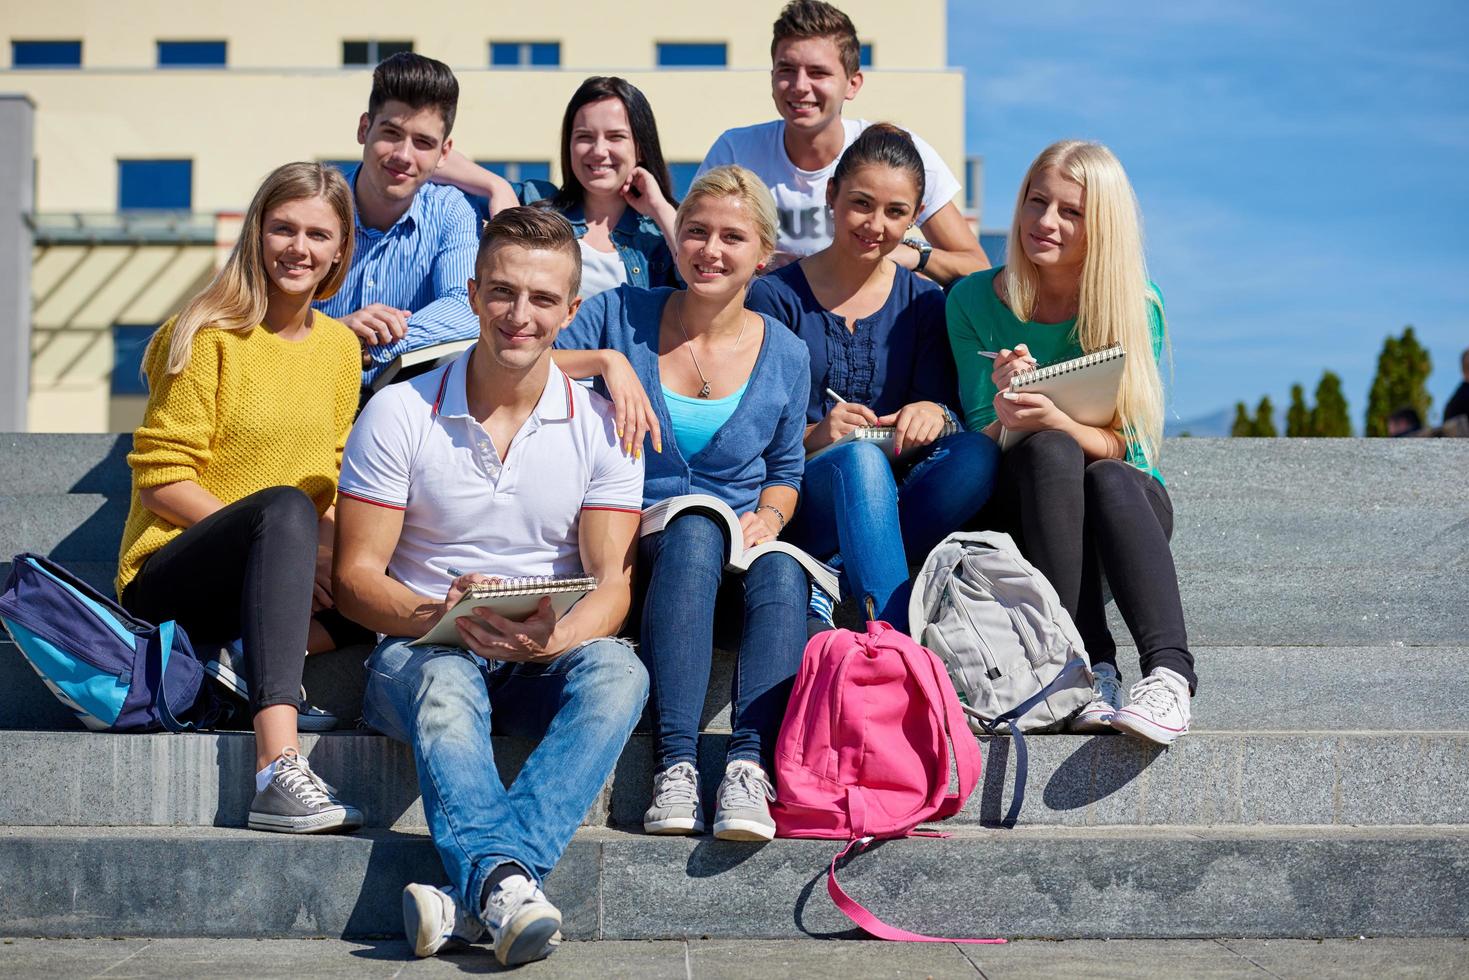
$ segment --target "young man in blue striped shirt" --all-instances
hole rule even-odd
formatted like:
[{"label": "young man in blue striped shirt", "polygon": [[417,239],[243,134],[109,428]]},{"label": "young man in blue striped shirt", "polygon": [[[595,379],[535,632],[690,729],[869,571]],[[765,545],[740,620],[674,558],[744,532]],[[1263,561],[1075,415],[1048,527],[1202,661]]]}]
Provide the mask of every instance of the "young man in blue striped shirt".
[{"label": "young man in blue striped shirt", "polygon": [[450,137],[457,106],[458,82],[446,64],[414,53],[401,53],[384,60],[374,71],[368,108],[359,121],[357,140],[364,148],[362,164],[345,174],[353,189],[356,208],[355,246],[349,271],[339,292],[316,307],[347,324],[364,344],[364,383],[370,383],[393,359],[407,351],[477,336],[479,322],[468,305],[467,284],[472,275],[479,234],[479,219],[461,191],[428,180],[452,145]]}]

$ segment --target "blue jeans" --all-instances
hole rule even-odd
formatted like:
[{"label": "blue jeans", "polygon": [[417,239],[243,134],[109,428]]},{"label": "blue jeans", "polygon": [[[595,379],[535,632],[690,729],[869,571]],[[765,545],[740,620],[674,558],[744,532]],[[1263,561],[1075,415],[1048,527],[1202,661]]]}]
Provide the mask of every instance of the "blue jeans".
[{"label": "blue jeans", "polygon": [[[520,865],[539,883],[551,872],[605,783],[641,713],[647,694],[647,675],[627,642],[613,639],[590,640],[545,665],[487,662],[466,650],[443,646],[412,647],[404,638],[388,638],[370,656],[363,716],[372,727],[412,746],[427,823],[448,876],[461,896],[479,896],[491,871],[508,861]],[[508,790],[497,772],[491,740],[492,716],[494,733],[542,738]]]},{"label": "blue jeans", "polygon": [[[723,525],[701,514],[684,513],[660,533],[640,539],[640,562],[648,577],[642,610],[640,654],[649,668],[659,769],[685,761],[697,766],[697,737],[701,711],[708,688],[714,640],[716,600],[725,581],[726,540]],[[726,761],[746,760],[758,763],[771,773],[773,748],[806,643],[805,619],[810,587],[804,569],[787,554],[769,554],[757,559],[745,574],[730,577],[728,592],[742,598],[743,626],[732,688],[732,731]]]},{"label": "blue jeans", "polygon": [[859,604],[870,595],[878,617],[902,631],[908,630],[909,558],[921,561],[942,539],[972,518],[991,496],[1000,458],[997,444],[981,432],[961,431],[935,441],[928,453],[899,480],[883,451],[874,444],[854,442],[832,449],[807,464],[802,489],[802,505],[792,525],[789,539],[820,559],[840,553],[846,588]]}]

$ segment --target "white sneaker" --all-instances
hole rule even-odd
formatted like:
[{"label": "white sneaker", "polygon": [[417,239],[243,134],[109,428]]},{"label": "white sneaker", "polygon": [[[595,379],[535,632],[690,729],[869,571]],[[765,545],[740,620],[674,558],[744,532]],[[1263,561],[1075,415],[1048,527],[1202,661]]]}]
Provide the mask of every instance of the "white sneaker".
[{"label": "white sneaker", "polygon": [[442,952],[451,952],[483,940],[486,928],[472,912],[460,906],[452,890],[414,882],[403,889],[402,902],[406,938],[414,945],[414,954],[420,957],[429,957]]},{"label": "white sneaker", "polygon": [[676,764],[657,774],[654,785],[653,802],[644,815],[644,830],[650,834],[679,835],[702,834],[705,828],[700,806],[698,772],[692,764],[685,762]]},{"label": "white sneaker", "polygon": [[1113,728],[1164,745],[1169,745],[1188,732],[1191,696],[1188,685],[1182,676],[1166,668],[1156,668],[1153,672],[1133,686],[1129,693],[1129,704],[1114,715],[1112,721]]},{"label": "white sneaker", "polygon": [[718,792],[713,836],[723,840],[768,841],[774,837],[776,828],[768,803],[776,798],[774,789],[764,771],[758,764],[743,760],[729,762]]},{"label": "white sneaker", "polygon": [[560,939],[561,913],[532,881],[523,875],[515,874],[504,879],[492,890],[482,914],[482,919],[493,941],[496,957],[503,966],[510,967],[545,958],[557,949]]},{"label": "white sneaker", "polygon": [[1092,733],[1112,730],[1111,722],[1114,716],[1122,707],[1121,683],[1116,667],[1110,663],[1100,663],[1092,667],[1094,678],[1094,698],[1069,722],[1068,729],[1073,733]]}]

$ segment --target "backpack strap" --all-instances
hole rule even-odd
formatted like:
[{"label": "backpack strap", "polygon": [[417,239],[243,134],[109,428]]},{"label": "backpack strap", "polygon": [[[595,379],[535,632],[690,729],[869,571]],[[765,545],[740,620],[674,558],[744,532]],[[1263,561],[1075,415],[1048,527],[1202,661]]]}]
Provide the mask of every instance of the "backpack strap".
[{"label": "backpack strap", "polygon": [[1076,671],[1084,669],[1085,663],[1081,657],[1072,657],[1051,681],[1029,698],[992,720],[978,719],[981,725],[991,734],[997,734],[1001,725],[1006,725],[1015,748],[1015,778],[1012,802],[1002,822],[1003,827],[1014,828],[1023,804],[1028,773],[1028,751],[1017,721],[1033,708],[1055,693]]},{"label": "backpack strap", "polygon": [[181,733],[194,729],[192,724],[179,721],[168,702],[167,689],[167,669],[175,635],[176,623],[171,620],[160,624],[156,637],[160,652],[155,658],[159,664],[159,681],[154,701],[159,719],[167,730],[174,733]]},{"label": "backpack strap", "polygon": [[1002,938],[975,939],[971,938],[948,938],[931,936],[912,932],[888,925],[847,894],[836,880],[836,864],[860,844],[859,853],[873,841],[871,837],[853,838],[833,859],[829,868],[827,887],[828,893],[836,907],[857,926],[878,939],[896,941],[937,943],[990,944],[1002,944],[1008,941]]}]

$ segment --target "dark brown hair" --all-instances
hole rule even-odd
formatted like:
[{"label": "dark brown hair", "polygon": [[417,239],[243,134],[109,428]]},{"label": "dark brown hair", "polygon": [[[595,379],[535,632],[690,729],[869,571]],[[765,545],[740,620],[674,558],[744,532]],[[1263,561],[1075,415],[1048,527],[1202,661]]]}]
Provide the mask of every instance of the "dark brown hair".
[{"label": "dark brown hair", "polygon": [[557,211],[531,206],[520,206],[500,210],[487,224],[480,239],[475,264],[476,278],[481,276],[481,267],[487,255],[500,245],[513,244],[531,250],[562,251],[573,260],[573,273],[568,298],[573,298],[579,293],[582,267],[581,254],[575,233],[569,222]]},{"label": "dark brown hair", "polygon": [[571,163],[570,141],[576,113],[586,105],[607,99],[617,99],[623,104],[637,151],[637,164],[645,168],[657,182],[665,198],[676,207],[671,176],[663,156],[655,119],[650,105],[642,92],[624,79],[616,76],[591,76],[580,85],[568,103],[562,121],[560,147],[562,184],[551,205],[561,211],[584,203],[585,190],[575,176]]},{"label": "dark brown hair", "polygon": [[896,125],[884,122],[874,124],[865,129],[843,153],[830,179],[830,186],[835,190],[852,174],[863,167],[871,165],[882,165],[908,174],[913,180],[917,191],[916,212],[921,212],[926,187],[924,162],[910,134]]},{"label": "dark brown hair", "polygon": [[783,9],[774,24],[771,51],[772,60],[780,42],[789,39],[828,38],[835,43],[845,72],[850,77],[860,72],[860,44],[855,27],[849,17],[839,9],[820,0],[791,0]]},{"label": "dark brown hair", "polygon": [[444,122],[444,138],[448,138],[454,124],[459,92],[458,82],[451,69],[445,63],[411,52],[399,52],[380,62],[374,70],[367,112],[371,122],[387,101],[398,101],[415,110],[431,107],[438,111]]}]

